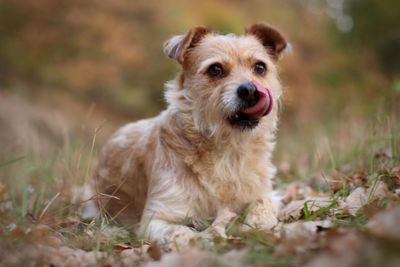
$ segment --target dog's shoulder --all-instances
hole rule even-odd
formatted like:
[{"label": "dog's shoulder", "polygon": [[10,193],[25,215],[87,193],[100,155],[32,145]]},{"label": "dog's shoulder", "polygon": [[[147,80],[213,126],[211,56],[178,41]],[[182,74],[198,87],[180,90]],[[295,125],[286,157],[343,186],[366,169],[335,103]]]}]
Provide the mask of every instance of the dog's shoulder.
[{"label": "dog's shoulder", "polygon": [[116,131],[111,137],[107,143],[107,146],[116,146],[121,148],[125,148],[132,147],[132,145],[143,142],[145,142],[154,131],[155,125],[157,122],[157,117],[153,118],[145,119],[134,122],[129,123],[123,126]]}]

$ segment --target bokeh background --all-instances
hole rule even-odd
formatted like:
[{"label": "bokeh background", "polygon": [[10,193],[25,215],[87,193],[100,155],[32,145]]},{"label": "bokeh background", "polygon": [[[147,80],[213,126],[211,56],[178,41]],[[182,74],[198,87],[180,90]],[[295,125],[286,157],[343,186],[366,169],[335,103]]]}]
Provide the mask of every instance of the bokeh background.
[{"label": "bokeh background", "polygon": [[[279,63],[284,92],[276,151],[273,160],[278,168],[276,189],[296,199],[323,194],[331,197],[329,207],[322,207],[311,214],[305,201],[300,226],[320,218],[335,221],[335,227],[329,231],[307,234],[307,238],[288,239],[260,235],[243,235],[236,251],[222,240],[212,250],[240,255],[248,249],[246,260],[257,266],[299,266],[315,254],[317,262],[327,253],[319,248],[331,242],[326,248],[330,260],[322,266],[350,266],[354,261],[356,266],[399,266],[397,230],[400,178],[400,0],[205,0],[198,1],[168,0],[0,0],[0,266],[63,266],[68,263],[63,253],[70,253],[75,261],[69,266],[81,265],[93,259],[93,265],[100,265],[98,252],[105,252],[117,261],[123,254],[118,252],[132,247],[144,252],[144,241],[134,235],[132,225],[122,228],[103,212],[94,220],[82,217],[81,204],[86,202],[76,197],[91,176],[100,149],[112,132],[125,123],[158,114],[164,107],[163,84],[175,77],[180,66],[162,54],[162,43],[173,35],[185,33],[192,26],[205,25],[219,32],[241,34],[246,26],[255,22],[266,22],[281,30],[294,48]],[[341,212],[338,204],[351,198],[355,201],[367,198],[366,206],[354,216]],[[377,232],[366,231],[367,222],[376,213],[397,204],[397,213],[385,212],[384,222],[378,223]],[[389,189],[382,201],[374,201],[372,192],[384,181]],[[380,232],[397,241],[387,241],[375,238]],[[52,250],[34,250],[36,244],[47,244]],[[293,255],[297,243],[302,246]],[[234,264],[241,264],[238,257]],[[334,239],[339,235],[346,239]],[[104,266],[112,266],[108,260]]]},{"label": "bokeh background", "polygon": [[[399,124],[400,76],[400,2],[395,0],[284,0],[218,1],[148,0],[144,1],[114,0],[59,1],[49,0],[0,0],[0,163],[8,166],[2,169],[1,179],[19,180],[18,184],[24,184],[23,179],[39,179],[57,166],[57,173],[62,177],[90,176],[90,170],[84,166],[95,161],[98,148],[116,128],[127,122],[155,115],[166,106],[163,97],[163,84],[175,76],[180,67],[162,54],[162,42],[175,34],[182,34],[194,25],[206,25],[219,32],[241,34],[246,25],[256,22],[267,22],[281,30],[293,46],[292,52],[286,55],[280,63],[282,82],[285,88],[275,161],[282,176],[293,178],[309,175],[310,169],[322,169],[321,160],[335,154],[352,156],[342,151],[362,149],[353,145],[369,139],[379,128],[390,129],[392,135],[399,135],[393,127]],[[331,162],[330,169],[339,167]]]}]

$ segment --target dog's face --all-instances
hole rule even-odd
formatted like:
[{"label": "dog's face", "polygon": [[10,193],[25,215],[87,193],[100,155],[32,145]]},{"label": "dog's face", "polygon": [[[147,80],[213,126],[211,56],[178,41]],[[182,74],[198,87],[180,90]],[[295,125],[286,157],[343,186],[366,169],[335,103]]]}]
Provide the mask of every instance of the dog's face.
[{"label": "dog's face", "polygon": [[249,27],[244,35],[240,36],[230,35],[217,35],[202,27],[193,28],[188,34],[181,36],[175,36],[166,43],[164,50],[168,56],[175,59],[182,65],[183,71],[182,75],[183,83],[182,89],[185,90],[185,95],[191,102],[194,118],[199,127],[206,128],[212,132],[221,127],[227,125],[234,129],[245,130],[254,129],[264,117],[268,115],[281,93],[281,89],[275,64],[282,52],[286,47],[286,41],[278,31],[262,24],[256,24]]}]

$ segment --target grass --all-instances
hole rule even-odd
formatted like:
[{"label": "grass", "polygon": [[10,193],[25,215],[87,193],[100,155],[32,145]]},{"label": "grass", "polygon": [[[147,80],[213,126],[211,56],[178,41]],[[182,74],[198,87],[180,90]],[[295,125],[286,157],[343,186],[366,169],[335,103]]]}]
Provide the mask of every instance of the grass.
[{"label": "grass", "polygon": [[[120,246],[137,247],[149,242],[136,238],[132,231],[112,222],[104,215],[94,220],[86,220],[80,217],[80,206],[72,201],[73,187],[85,185],[92,171],[97,153],[97,136],[101,128],[96,128],[89,139],[85,136],[81,136],[48,154],[32,152],[27,153],[23,150],[12,153],[4,153],[0,162],[0,258],[6,259],[3,264],[10,262],[8,253],[12,251],[21,256],[15,261],[17,265],[36,264],[28,255],[19,252],[36,243],[50,244],[54,242],[64,246],[98,253],[97,264],[106,264],[104,258],[111,257],[115,263],[121,261]],[[278,163],[284,159],[289,162],[289,168],[280,168],[278,188],[282,188],[295,181],[302,181],[308,184],[316,191],[330,196],[330,205],[313,209],[314,202],[304,201],[303,214],[299,221],[308,222],[329,218],[333,219],[336,229],[350,229],[362,232],[370,217],[371,209],[374,213],[391,205],[400,204],[398,199],[384,199],[377,202],[372,198],[379,181],[384,181],[392,192],[395,188],[391,171],[400,161],[399,128],[398,121],[389,118],[384,120],[376,120],[369,129],[366,123],[357,126],[356,140],[339,137],[341,126],[355,130],[351,120],[337,125],[336,131],[321,133],[321,129],[314,132],[315,141],[311,146],[296,146],[297,152],[288,151],[284,141],[295,137],[297,141],[310,140],[310,136],[306,137],[283,133],[278,141],[282,143],[278,150]],[[230,266],[224,256],[227,252],[245,249],[247,253],[238,261],[245,266],[298,266],[313,258],[324,246],[314,249],[305,249],[303,254],[285,240],[272,234],[255,230],[248,233],[239,232],[235,226],[241,222],[240,217],[230,225],[228,230],[235,239],[216,239],[214,246],[203,246],[203,250],[216,259],[215,266]],[[340,202],[348,196],[357,185],[372,189],[367,205],[354,216],[338,212]],[[359,184],[354,176],[360,171],[365,181]],[[35,235],[39,226],[47,226],[42,235]],[[326,240],[326,236],[319,236],[315,242],[322,245]],[[330,184],[333,177],[339,184],[334,190]],[[385,250],[384,245],[377,250]]]}]

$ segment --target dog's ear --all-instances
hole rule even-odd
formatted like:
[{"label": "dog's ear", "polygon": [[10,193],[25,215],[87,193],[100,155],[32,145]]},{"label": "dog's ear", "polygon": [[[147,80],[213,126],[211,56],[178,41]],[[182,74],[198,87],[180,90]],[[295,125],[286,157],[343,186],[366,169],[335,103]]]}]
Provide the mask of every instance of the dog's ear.
[{"label": "dog's ear", "polygon": [[270,26],[265,24],[252,24],[245,29],[245,35],[252,35],[256,36],[267,50],[274,60],[278,60],[282,54],[288,46],[287,42],[283,35],[277,30]]},{"label": "dog's ear", "polygon": [[208,28],[201,26],[190,29],[188,33],[184,35],[179,35],[175,36],[168,40],[164,44],[164,53],[169,57],[178,61],[181,65],[184,60],[185,54],[188,50],[188,49],[193,47],[207,34],[211,32]]}]

